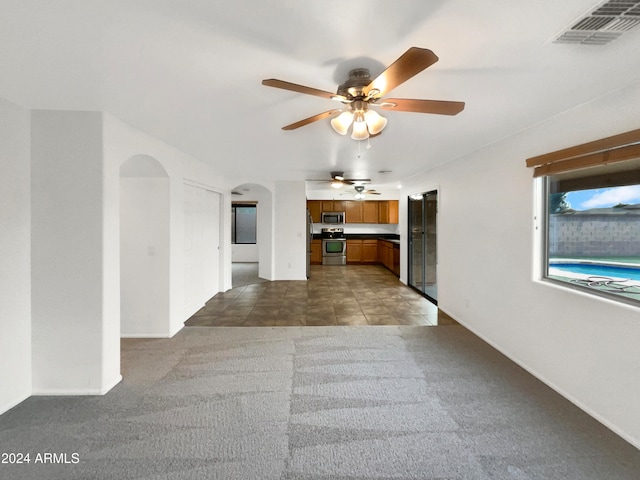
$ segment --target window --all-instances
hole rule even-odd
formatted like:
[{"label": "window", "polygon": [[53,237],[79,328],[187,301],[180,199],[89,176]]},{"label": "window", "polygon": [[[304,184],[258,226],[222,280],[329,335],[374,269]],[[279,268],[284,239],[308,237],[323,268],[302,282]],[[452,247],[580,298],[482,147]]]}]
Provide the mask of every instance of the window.
[{"label": "window", "polygon": [[257,204],[233,204],[232,207],[231,229],[232,233],[232,244],[256,244],[256,232]]},{"label": "window", "polygon": [[[543,278],[599,295],[627,302],[640,303],[640,154],[637,144],[625,145],[604,151],[574,154],[583,146],[573,148],[568,158],[552,161],[542,167],[546,172],[536,176],[543,176],[544,226]],[[601,162],[593,161],[596,156],[601,156]],[[611,162],[616,156],[622,159]],[[571,167],[567,168],[568,161],[572,162]]]}]

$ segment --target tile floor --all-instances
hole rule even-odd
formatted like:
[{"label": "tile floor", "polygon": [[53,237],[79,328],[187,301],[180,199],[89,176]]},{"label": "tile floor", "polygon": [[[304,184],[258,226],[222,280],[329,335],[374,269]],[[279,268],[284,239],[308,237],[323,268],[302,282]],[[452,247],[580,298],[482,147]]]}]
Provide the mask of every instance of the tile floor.
[{"label": "tile floor", "polygon": [[370,265],[342,266],[311,266],[311,278],[307,281],[275,281],[236,286],[227,292],[218,294],[208,301],[204,307],[185,322],[186,326],[298,326],[353,325],[436,325],[456,323],[434,305],[410,288],[399,282],[398,278],[382,266]]}]

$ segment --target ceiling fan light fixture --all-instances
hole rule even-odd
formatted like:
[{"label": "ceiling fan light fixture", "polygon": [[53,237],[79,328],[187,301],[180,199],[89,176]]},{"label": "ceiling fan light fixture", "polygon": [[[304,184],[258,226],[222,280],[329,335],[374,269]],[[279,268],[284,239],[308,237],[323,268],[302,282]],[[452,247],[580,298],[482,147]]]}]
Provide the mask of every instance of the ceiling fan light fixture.
[{"label": "ceiling fan light fixture", "polygon": [[364,115],[368,130],[371,135],[375,135],[379,133],[386,127],[387,123],[387,119],[383,117],[373,110],[367,110]]},{"label": "ceiling fan light fixture", "polygon": [[369,138],[369,132],[367,128],[367,124],[362,114],[358,114],[353,122],[353,126],[351,138],[355,140],[364,140]]},{"label": "ceiling fan light fixture", "polygon": [[331,187],[332,187],[337,189],[342,187],[345,184],[341,181],[337,180],[334,180],[330,183]]},{"label": "ceiling fan light fixture", "polygon": [[353,122],[354,116],[351,111],[346,111],[331,120],[331,125],[334,130],[341,135],[346,135],[347,132],[350,126]]}]

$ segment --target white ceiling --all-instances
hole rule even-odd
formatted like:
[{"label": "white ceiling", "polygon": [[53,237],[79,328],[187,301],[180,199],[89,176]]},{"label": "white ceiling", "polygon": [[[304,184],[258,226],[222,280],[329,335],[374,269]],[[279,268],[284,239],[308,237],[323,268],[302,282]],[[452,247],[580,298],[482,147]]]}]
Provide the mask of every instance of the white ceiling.
[{"label": "white ceiling", "polygon": [[[373,178],[372,187],[383,191],[435,166],[450,161],[571,108],[640,80],[640,26],[606,46],[560,45],[551,40],[599,2],[592,0],[532,0],[527,2],[460,0],[331,0],[317,1],[295,0],[0,0],[0,96],[31,109],[103,110],[212,166],[222,175],[250,182],[328,177],[331,170],[343,170],[350,176]],[[439,62],[393,90],[390,96],[465,101],[466,109],[455,117],[384,111],[390,123],[379,137],[361,143],[334,133],[327,119],[289,132],[280,129],[284,125],[336,107],[333,101],[262,86],[261,79],[276,78],[332,92],[353,67],[369,67],[374,77],[411,46],[430,48],[440,57]]]}]

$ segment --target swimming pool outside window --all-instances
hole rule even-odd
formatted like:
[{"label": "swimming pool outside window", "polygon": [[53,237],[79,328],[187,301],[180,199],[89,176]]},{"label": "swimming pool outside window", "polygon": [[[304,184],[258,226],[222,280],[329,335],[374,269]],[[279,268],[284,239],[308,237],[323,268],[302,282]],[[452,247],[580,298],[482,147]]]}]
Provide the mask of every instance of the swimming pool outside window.
[{"label": "swimming pool outside window", "polygon": [[623,170],[619,164],[615,169],[607,166],[547,176],[545,183],[546,214],[545,231],[546,243],[544,276],[550,280],[561,282],[599,294],[640,303],[640,179],[638,175],[640,169],[636,162],[629,162]]},{"label": "swimming pool outside window", "polygon": [[542,279],[628,303],[640,305],[640,129],[527,159],[527,166],[535,168],[533,177],[541,177],[543,204],[540,211],[542,215]]}]

